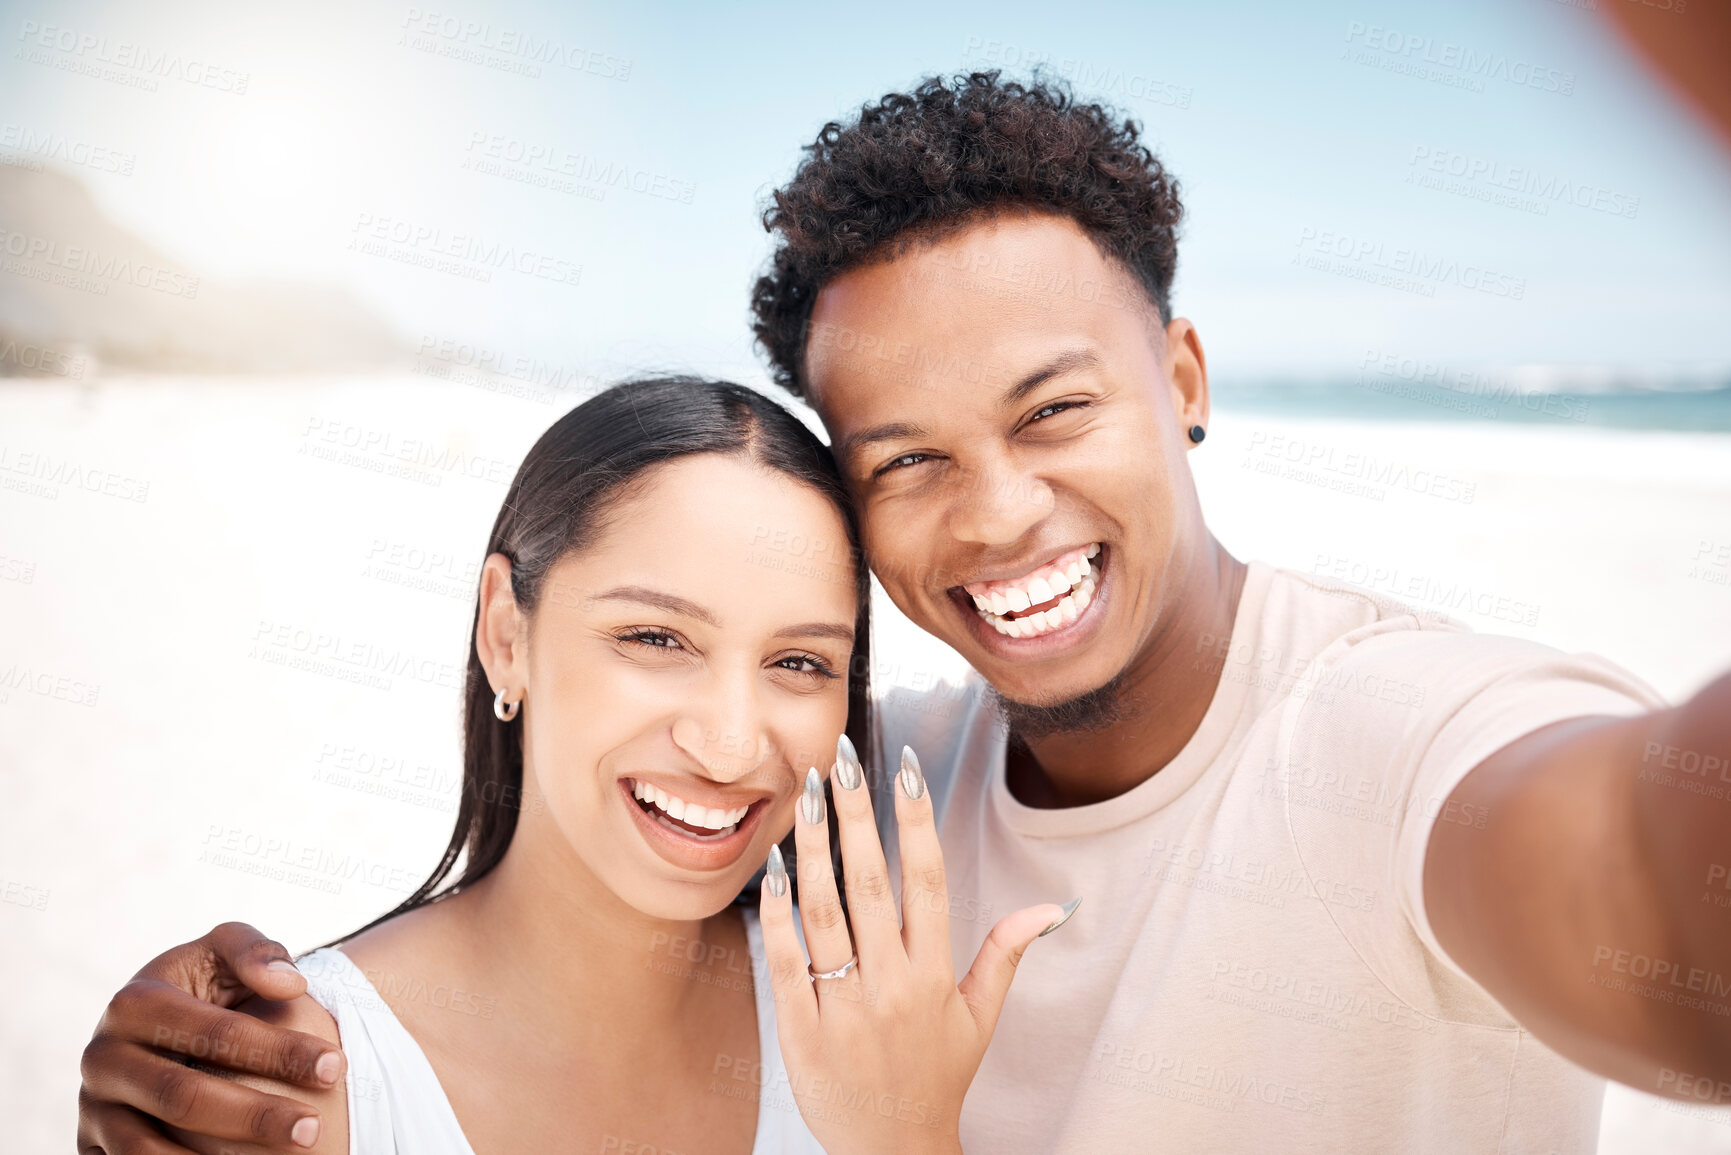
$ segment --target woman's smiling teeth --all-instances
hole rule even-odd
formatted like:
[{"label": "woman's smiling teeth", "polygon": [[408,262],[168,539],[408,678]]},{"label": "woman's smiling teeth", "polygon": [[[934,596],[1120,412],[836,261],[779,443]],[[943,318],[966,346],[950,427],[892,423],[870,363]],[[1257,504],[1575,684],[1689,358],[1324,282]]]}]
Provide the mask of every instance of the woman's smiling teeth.
[{"label": "woman's smiling teeth", "polygon": [[718,836],[730,833],[746,815],[750,809],[749,805],[723,810],[690,803],[655,786],[644,782],[633,780],[632,791],[635,798],[646,805],[651,813],[666,825],[687,834],[705,831]]},{"label": "woman's smiling teeth", "polygon": [[1046,634],[1076,621],[1093,600],[1097,580],[1090,562],[1101,550],[1097,543],[1068,552],[1019,578],[1003,581],[968,583],[962,588],[971,596],[978,612],[998,633],[1014,638],[1029,638]]}]

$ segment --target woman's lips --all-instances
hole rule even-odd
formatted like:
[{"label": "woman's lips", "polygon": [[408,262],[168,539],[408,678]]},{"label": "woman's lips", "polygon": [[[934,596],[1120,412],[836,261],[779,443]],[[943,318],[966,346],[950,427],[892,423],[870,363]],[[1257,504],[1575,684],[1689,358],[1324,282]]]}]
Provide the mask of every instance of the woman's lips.
[{"label": "woman's lips", "polygon": [[716,871],[732,866],[748,849],[769,805],[770,799],[762,799],[749,805],[744,817],[729,829],[711,834],[699,834],[667,819],[664,813],[652,807],[646,809],[634,795],[635,780],[628,778],[618,779],[618,796],[647,843],[664,860],[677,868],[694,871]]}]

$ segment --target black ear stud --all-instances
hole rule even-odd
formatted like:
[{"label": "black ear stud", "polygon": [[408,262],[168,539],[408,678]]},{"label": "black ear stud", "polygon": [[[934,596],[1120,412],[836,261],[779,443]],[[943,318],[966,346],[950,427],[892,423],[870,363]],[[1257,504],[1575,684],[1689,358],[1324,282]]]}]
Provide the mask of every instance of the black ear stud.
[{"label": "black ear stud", "polygon": [[1201,443],[1204,439],[1206,432],[1203,426],[1199,425],[1193,425],[1188,432],[1189,439],[1194,443]]}]

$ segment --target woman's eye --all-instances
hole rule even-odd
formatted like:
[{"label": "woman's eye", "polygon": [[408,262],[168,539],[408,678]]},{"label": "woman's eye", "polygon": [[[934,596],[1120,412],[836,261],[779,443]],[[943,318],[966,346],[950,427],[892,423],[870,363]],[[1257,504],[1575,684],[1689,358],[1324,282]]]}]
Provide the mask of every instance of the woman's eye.
[{"label": "woman's eye", "polygon": [[632,642],[656,648],[679,648],[678,639],[670,633],[664,631],[650,630],[641,630],[621,635],[620,640],[626,642]]},{"label": "woman's eye", "polygon": [[837,676],[826,661],[813,655],[791,655],[775,662],[778,667],[801,673],[818,675],[825,678],[832,678]]}]

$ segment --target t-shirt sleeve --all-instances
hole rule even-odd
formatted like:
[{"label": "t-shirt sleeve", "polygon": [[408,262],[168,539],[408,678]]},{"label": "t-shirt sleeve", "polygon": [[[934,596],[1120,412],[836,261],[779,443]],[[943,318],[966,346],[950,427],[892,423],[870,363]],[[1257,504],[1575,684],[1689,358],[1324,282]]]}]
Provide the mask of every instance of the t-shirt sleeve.
[{"label": "t-shirt sleeve", "polygon": [[1606,660],[1590,655],[1571,655],[1518,639],[1439,630],[1387,629],[1356,641],[1344,640],[1319,657],[1308,697],[1282,743],[1289,829],[1313,883],[1355,882],[1378,897],[1364,909],[1328,907],[1341,931],[1391,991],[1443,1019],[1482,1001],[1462,996],[1481,990],[1438,944],[1423,905],[1424,864],[1431,833],[1441,821],[1483,827],[1488,815],[1449,797],[1466,775],[1500,749],[1541,728],[1571,718],[1602,715],[1626,716],[1666,705],[1650,687]]}]

